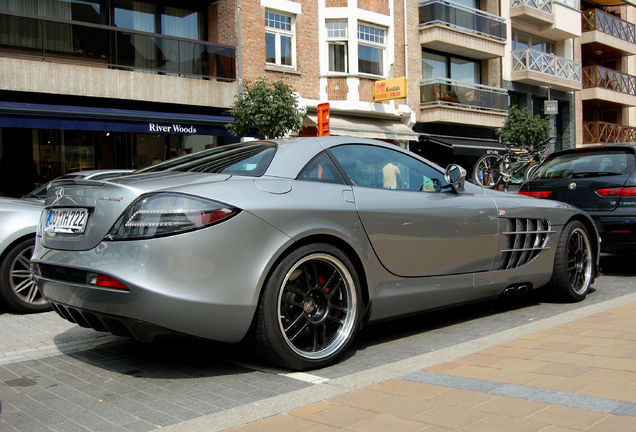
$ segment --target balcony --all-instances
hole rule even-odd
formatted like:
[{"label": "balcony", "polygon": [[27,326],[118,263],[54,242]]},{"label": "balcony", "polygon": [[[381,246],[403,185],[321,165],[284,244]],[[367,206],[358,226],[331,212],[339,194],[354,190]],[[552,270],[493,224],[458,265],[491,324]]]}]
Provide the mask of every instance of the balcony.
[{"label": "balcony", "polygon": [[632,55],[636,55],[636,34],[634,24],[625,21],[614,15],[599,9],[590,9],[582,11],[581,15],[582,19],[582,31],[581,40],[583,55],[589,52],[593,53],[597,52],[602,54],[605,57],[620,57]]},{"label": "balcony", "polygon": [[549,53],[532,49],[512,50],[512,81],[515,81],[536,86],[548,86],[554,89],[564,91],[572,91],[581,89],[581,63],[554,55]]},{"label": "balcony", "polygon": [[582,101],[597,101],[602,102],[606,105],[629,107],[636,106],[636,76],[626,74],[607,68],[599,66],[587,66],[583,68],[583,82]]},{"label": "balcony", "polygon": [[506,42],[506,24],[504,18],[481,10],[468,7],[445,0],[429,0],[419,3],[419,39],[422,46],[431,49],[475,59],[489,59],[503,56]]},{"label": "balcony", "polygon": [[540,35],[546,38],[554,40],[562,40],[581,36],[581,29],[578,23],[578,18],[580,14],[579,7],[579,0],[512,0],[510,11],[511,20],[515,28],[528,33]]},{"label": "balcony", "polygon": [[636,128],[613,123],[596,121],[594,122],[583,122],[583,144],[595,144],[618,143],[631,143],[636,141]]},{"label": "balcony", "polygon": [[235,47],[129,30],[125,30],[114,27],[31,17],[0,13],[0,53],[46,60],[65,61],[126,70],[135,70],[180,76],[232,80],[236,79],[235,66]]},{"label": "balcony", "polygon": [[465,83],[449,79],[437,78],[432,78],[421,81],[420,90],[420,112],[418,116],[418,121],[425,122],[442,122],[478,125],[492,127],[502,127],[505,121],[509,104],[509,97],[506,89],[477,84]]}]

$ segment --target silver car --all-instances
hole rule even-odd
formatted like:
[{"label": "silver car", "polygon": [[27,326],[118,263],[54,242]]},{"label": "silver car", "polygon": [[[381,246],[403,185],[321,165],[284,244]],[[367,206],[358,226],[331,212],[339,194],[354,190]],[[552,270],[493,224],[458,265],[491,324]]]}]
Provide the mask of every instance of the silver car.
[{"label": "silver car", "polygon": [[[29,260],[34,248],[36,228],[38,224],[47,190],[45,183],[23,198],[12,198],[0,197],[0,299],[8,307],[19,312],[38,312],[51,309],[48,302],[43,298],[34,282],[31,273]],[[68,174],[59,178],[85,178],[102,179],[125,174],[134,170],[87,170]]]},{"label": "silver car", "polygon": [[49,190],[32,261],[38,286],[60,316],[83,326],[149,341],[160,334],[177,333],[228,342],[249,338],[264,361],[298,370],[320,367],[335,361],[346,350],[362,323],[493,297],[512,291],[524,291],[548,285],[555,295],[573,301],[583,300],[593,282],[598,262],[598,235],[588,215],[566,204],[487,190],[464,181],[465,171],[455,164],[445,170],[399,147],[373,140],[344,137],[325,137],[253,142],[224,146],[178,158],[112,181],[68,180],[55,182]]}]

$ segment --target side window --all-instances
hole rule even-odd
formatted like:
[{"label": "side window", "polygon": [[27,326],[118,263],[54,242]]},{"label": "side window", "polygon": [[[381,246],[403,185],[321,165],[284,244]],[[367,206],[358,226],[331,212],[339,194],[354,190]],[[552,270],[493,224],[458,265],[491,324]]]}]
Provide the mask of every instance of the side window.
[{"label": "side window", "polygon": [[297,177],[298,180],[323,182],[327,183],[344,184],[345,183],[340,174],[331,160],[324,151],[311,160],[303,169]]},{"label": "side window", "polygon": [[401,190],[433,192],[439,192],[451,190],[442,173],[425,163],[398,151],[371,145],[353,144],[338,146],[330,149],[335,158],[343,168],[346,174],[354,185],[365,187]]}]

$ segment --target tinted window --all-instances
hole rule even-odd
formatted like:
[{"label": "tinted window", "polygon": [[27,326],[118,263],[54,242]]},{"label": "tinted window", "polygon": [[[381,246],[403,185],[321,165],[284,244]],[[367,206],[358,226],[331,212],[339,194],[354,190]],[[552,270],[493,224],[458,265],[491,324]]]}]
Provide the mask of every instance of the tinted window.
[{"label": "tinted window", "polygon": [[344,145],[330,149],[335,158],[343,168],[346,174],[354,185],[366,187],[417,191],[436,192],[447,190],[448,184],[445,180],[443,174],[432,167],[403,153],[386,148],[367,145]]},{"label": "tinted window", "polygon": [[623,151],[617,150],[615,151],[593,152],[576,151],[576,153],[564,154],[547,160],[538,168],[535,178],[565,178],[600,175],[617,175],[626,173],[628,169],[630,154]]},{"label": "tinted window", "polygon": [[222,173],[256,177],[262,176],[267,169],[276,151],[276,145],[272,143],[255,141],[255,142],[228,145],[206,150],[163,162],[138,171],[139,173],[146,172],[174,171],[185,172]]},{"label": "tinted window", "polygon": [[325,152],[322,152],[308,163],[298,176],[298,180],[312,181],[341,184],[345,184],[345,183],[337,169]]}]

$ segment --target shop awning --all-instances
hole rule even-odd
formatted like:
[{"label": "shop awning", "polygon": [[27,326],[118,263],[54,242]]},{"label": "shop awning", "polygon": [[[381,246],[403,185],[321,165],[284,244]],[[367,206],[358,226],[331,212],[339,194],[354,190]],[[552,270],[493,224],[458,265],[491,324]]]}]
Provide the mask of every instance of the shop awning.
[{"label": "shop awning", "polygon": [[474,156],[478,156],[486,153],[489,151],[501,152],[505,150],[505,147],[497,141],[491,139],[469,138],[461,137],[426,134],[419,134],[428,141],[436,144],[451,148],[455,154],[459,155]]},{"label": "shop awning", "polygon": [[[373,117],[352,116],[330,113],[329,126],[330,134],[341,136],[345,135],[357,137],[393,140],[402,141],[417,141],[418,135],[402,122],[398,120],[385,119]],[[317,119],[315,113],[309,113],[306,116],[305,126],[315,126]]]},{"label": "shop awning", "polygon": [[180,135],[230,135],[225,128],[226,124],[234,119],[230,116],[222,116],[195,114],[94,107],[24,103],[0,101],[0,127],[11,127],[49,129],[61,129],[169,134]]}]

